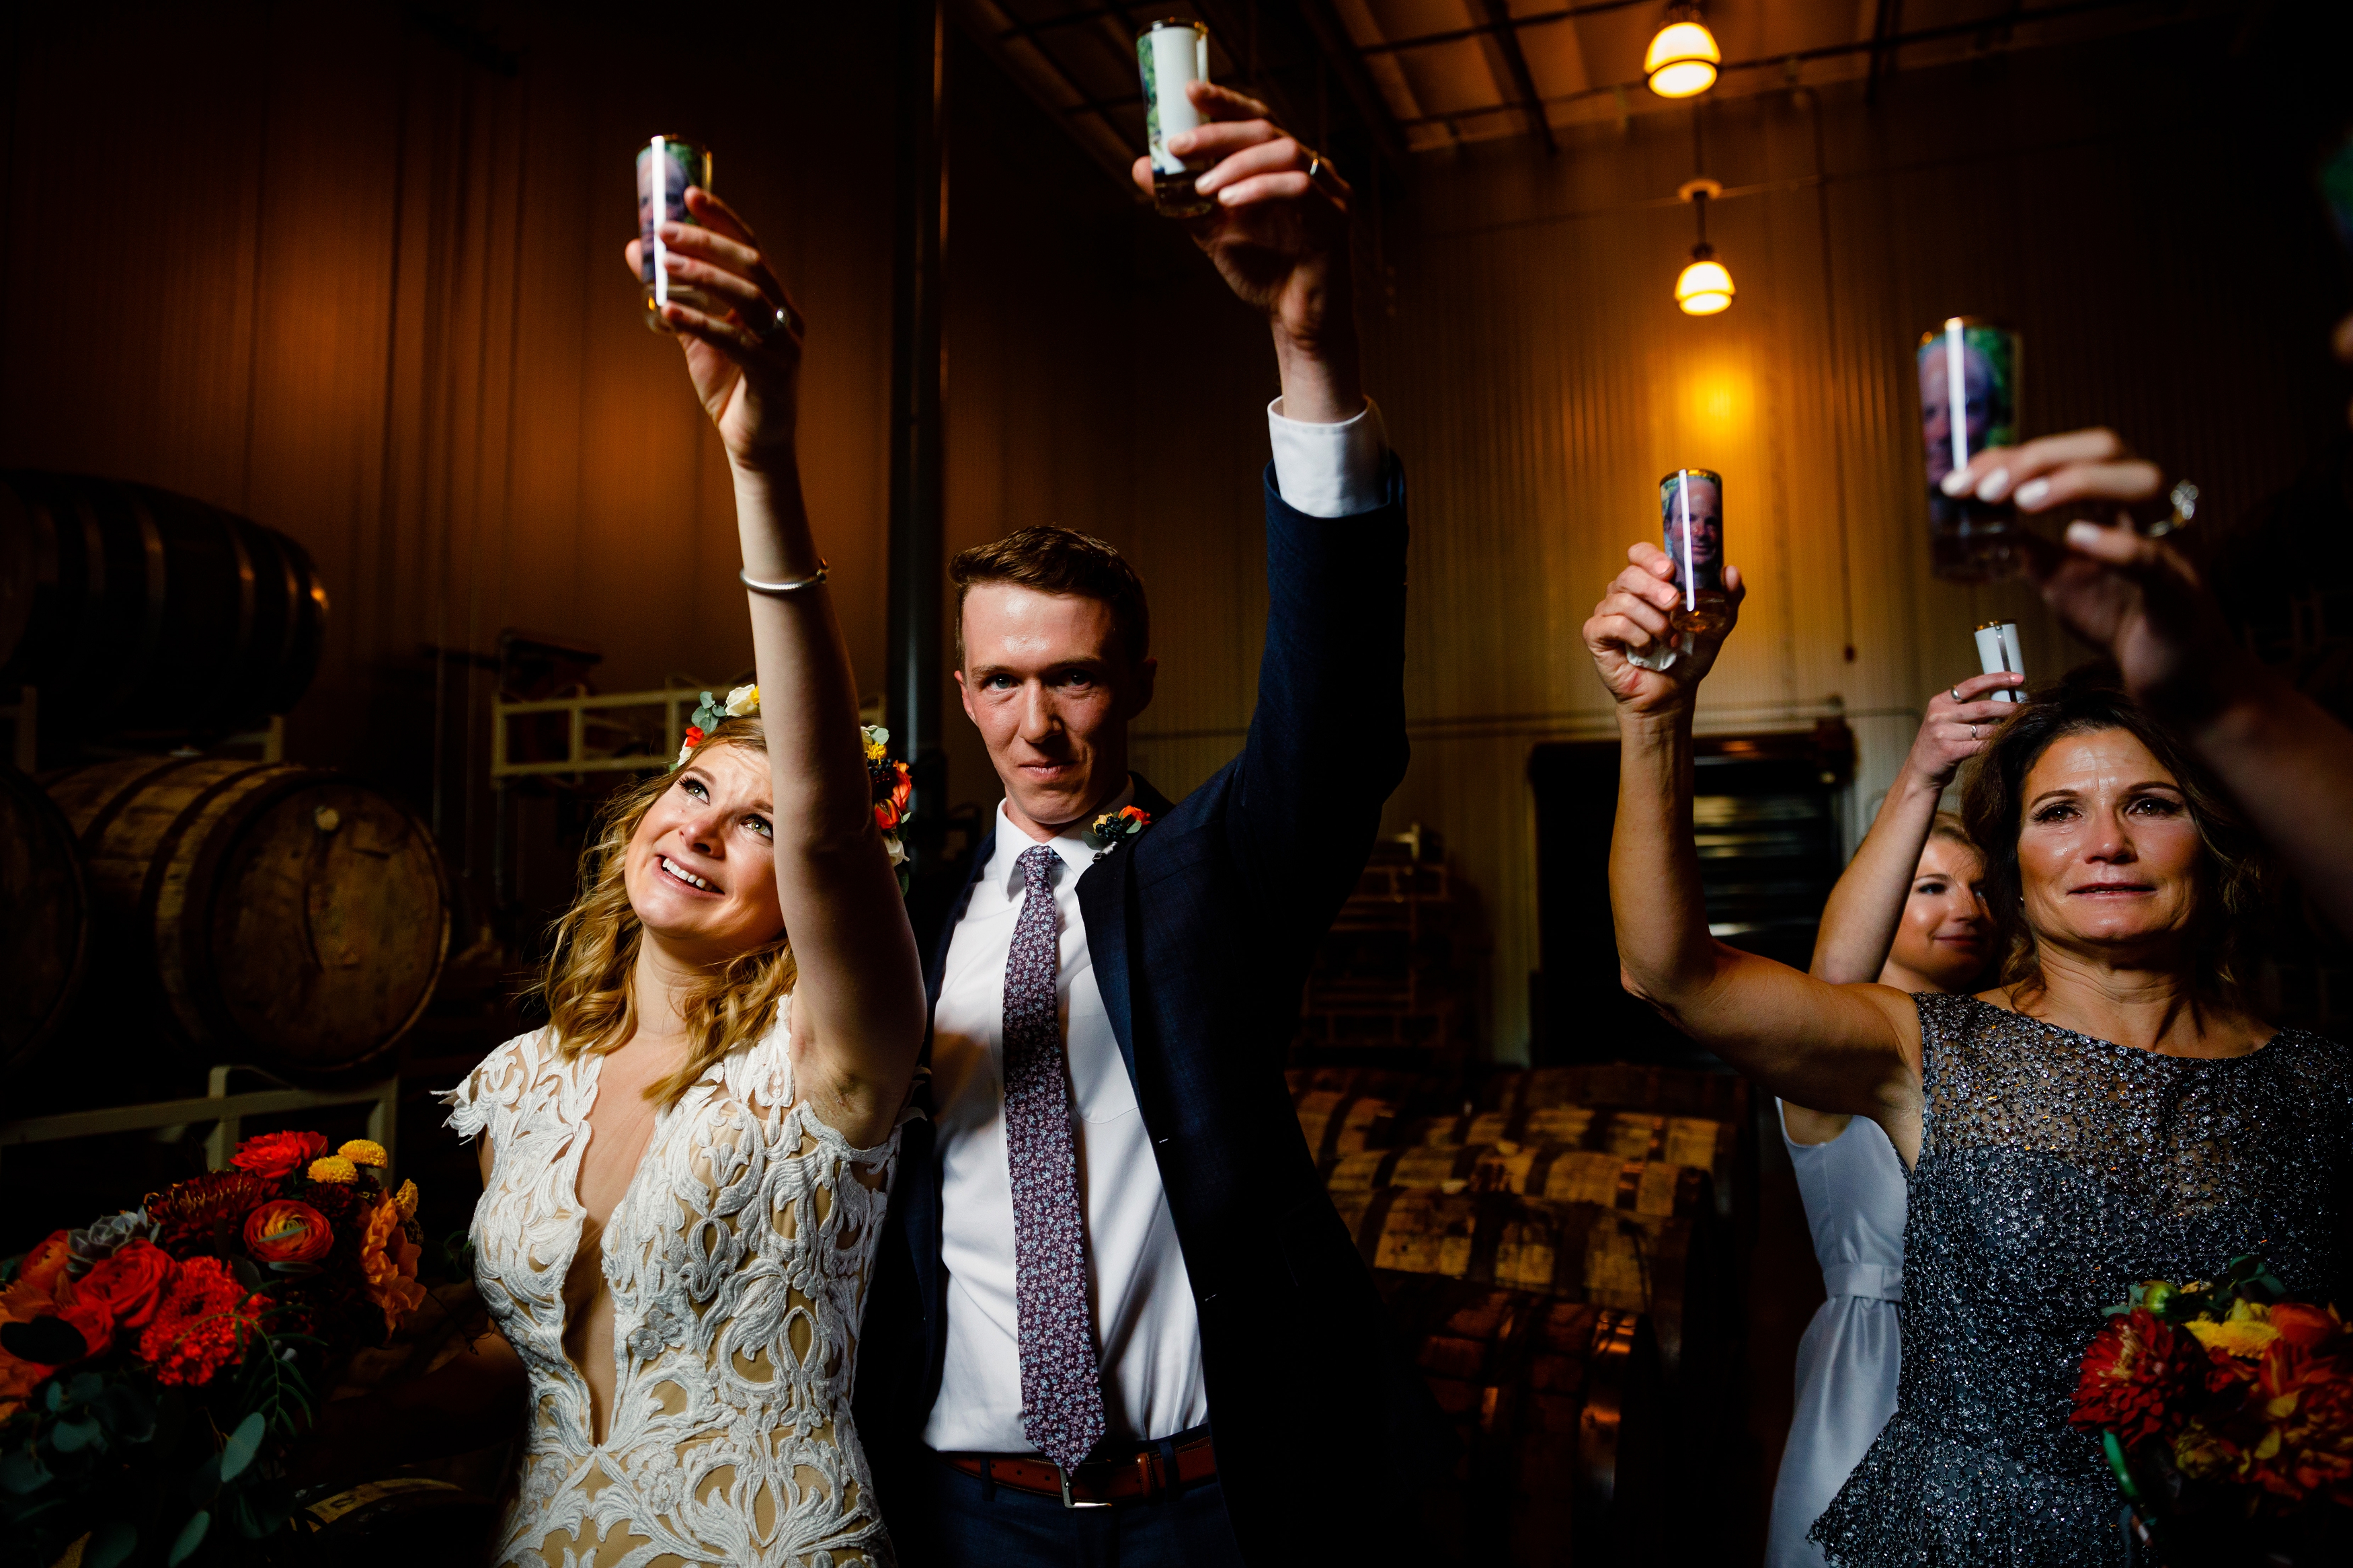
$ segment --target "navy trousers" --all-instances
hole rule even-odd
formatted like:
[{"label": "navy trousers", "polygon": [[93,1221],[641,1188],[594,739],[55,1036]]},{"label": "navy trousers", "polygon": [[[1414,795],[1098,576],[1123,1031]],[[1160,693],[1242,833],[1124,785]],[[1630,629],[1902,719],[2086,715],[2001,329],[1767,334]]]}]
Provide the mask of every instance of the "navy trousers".
[{"label": "navy trousers", "polygon": [[[1218,1479],[1214,1478],[1185,1487],[1156,1501],[1066,1509],[1060,1500],[998,1485],[963,1473],[935,1455],[926,1455],[922,1465],[923,1496],[903,1500],[886,1520],[904,1568],[1242,1568]],[[1173,1440],[1162,1441],[1163,1457],[1173,1474]]]}]

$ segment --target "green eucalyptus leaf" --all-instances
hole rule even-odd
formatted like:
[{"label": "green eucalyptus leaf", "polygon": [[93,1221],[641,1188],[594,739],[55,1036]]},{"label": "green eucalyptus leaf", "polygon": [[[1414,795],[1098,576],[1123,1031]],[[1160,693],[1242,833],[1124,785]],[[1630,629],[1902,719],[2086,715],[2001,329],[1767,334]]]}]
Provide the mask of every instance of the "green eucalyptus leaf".
[{"label": "green eucalyptus leaf", "polygon": [[101,1398],[105,1390],[105,1382],[98,1373],[84,1372],[75,1375],[68,1384],[68,1399],[78,1404],[92,1404]]},{"label": "green eucalyptus leaf", "polygon": [[211,1521],[210,1511],[200,1510],[189,1519],[174,1542],[166,1559],[167,1568],[174,1568],[192,1556],[204,1542]]},{"label": "green eucalyptus leaf", "polygon": [[128,1558],[137,1544],[138,1535],[136,1529],[126,1521],[118,1518],[103,1521],[93,1530],[81,1553],[81,1568],[114,1568]]},{"label": "green eucalyptus leaf", "polygon": [[199,1503],[207,1501],[218,1489],[221,1483],[220,1469],[221,1456],[217,1453],[208,1456],[195,1467],[189,1476],[187,1489],[190,1501]]},{"label": "green eucalyptus leaf", "polygon": [[52,1447],[59,1453],[74,1453],[95,1444],[103,1450],[102,1436],[99,1421],[93,1418],[82,1417],[56,1423],[48,1433],[48,1440]]},{"label": "green eucalyptus leaf", "polygon": [[219,1476],[224,1482],[232,1480],[246,1469],[255,1458],[264,1436],[266,1423],[262,1414],[257,1411],[248,1414],[230,1434],[218,1458]]},{"label": "green eucalyptus leaf", "polygon": [[32,1447],[11,1449],[0,1458],[0,1489],[19,1497],[37,1491],[53,1478]]}]

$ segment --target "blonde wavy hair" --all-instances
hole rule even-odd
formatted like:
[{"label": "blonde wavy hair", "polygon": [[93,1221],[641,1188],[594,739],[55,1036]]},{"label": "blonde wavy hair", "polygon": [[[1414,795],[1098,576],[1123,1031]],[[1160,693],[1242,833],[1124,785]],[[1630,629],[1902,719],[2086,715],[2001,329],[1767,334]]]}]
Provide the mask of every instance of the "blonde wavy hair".
[{"label": "blonde wavy hair", "polygon": [[[553,928],[549,954],[533,991],[545,1001],[557,1048],[566,1058],[617,1049],[634,1037],[638,1021],[631,981],[644,931],[628,900],[625,879],[628,848],[647,813],[675,782],[676,767],[617,792],[599,812],[594,836],[583,857],[583,892]],[[780,930],[772,940],[711,969],[683,1004],[683,1019],[692,1047],[681,1067],[644,1091],[649,1100],[672,1105],[716,1062],[733,1049],[765,1037],[797,981],[787,935]],[[765,733],[757,716],[729,718],[712,729],[695,750],[698,756],[720,746],[742,746],[765,754]]]}]

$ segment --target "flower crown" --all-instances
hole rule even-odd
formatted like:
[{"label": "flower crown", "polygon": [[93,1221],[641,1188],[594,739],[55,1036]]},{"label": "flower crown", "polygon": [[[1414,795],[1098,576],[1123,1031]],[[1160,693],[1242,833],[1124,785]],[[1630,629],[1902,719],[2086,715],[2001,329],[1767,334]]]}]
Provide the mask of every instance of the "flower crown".
[{"label": "flower crown", "polygon": [[[903,894],[908,890],[913,871],[899,830],[911,817],[912,777],[907,764],[886,754],[890,731],[880,726],[861,725],[862,749],[870,778],[874,816]],[[672,768],[682,766],[711,731],[729,718],[757,716],[761,710],[757,684],[745,684],[731,689],[723,702],[704,690],[684,733],[683,745]]]}]

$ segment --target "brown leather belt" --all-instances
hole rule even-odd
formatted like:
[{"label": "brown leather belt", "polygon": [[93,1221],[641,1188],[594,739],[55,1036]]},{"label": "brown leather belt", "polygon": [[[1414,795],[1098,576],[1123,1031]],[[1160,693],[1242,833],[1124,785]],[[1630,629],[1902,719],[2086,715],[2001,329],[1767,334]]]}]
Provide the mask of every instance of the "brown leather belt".
[{"label": "brown leather belt", "polygon": [[1139,1446],[1132,1455],[1122,1458],[1087,1461],[1068,1476],[1050,1461],[1034,1457],[943,1453],[939,1457],[957,1470],[989,1483],[1061,1500],[1065,1507],[1110,1506],[1124,1503],[1157,1501],[1175,1487],[1196,1483],[1216,1476],[1216,1462],[1211,1437],[1207,1434],[1175,1444],[1172,1465],[1155,1444]]}]

